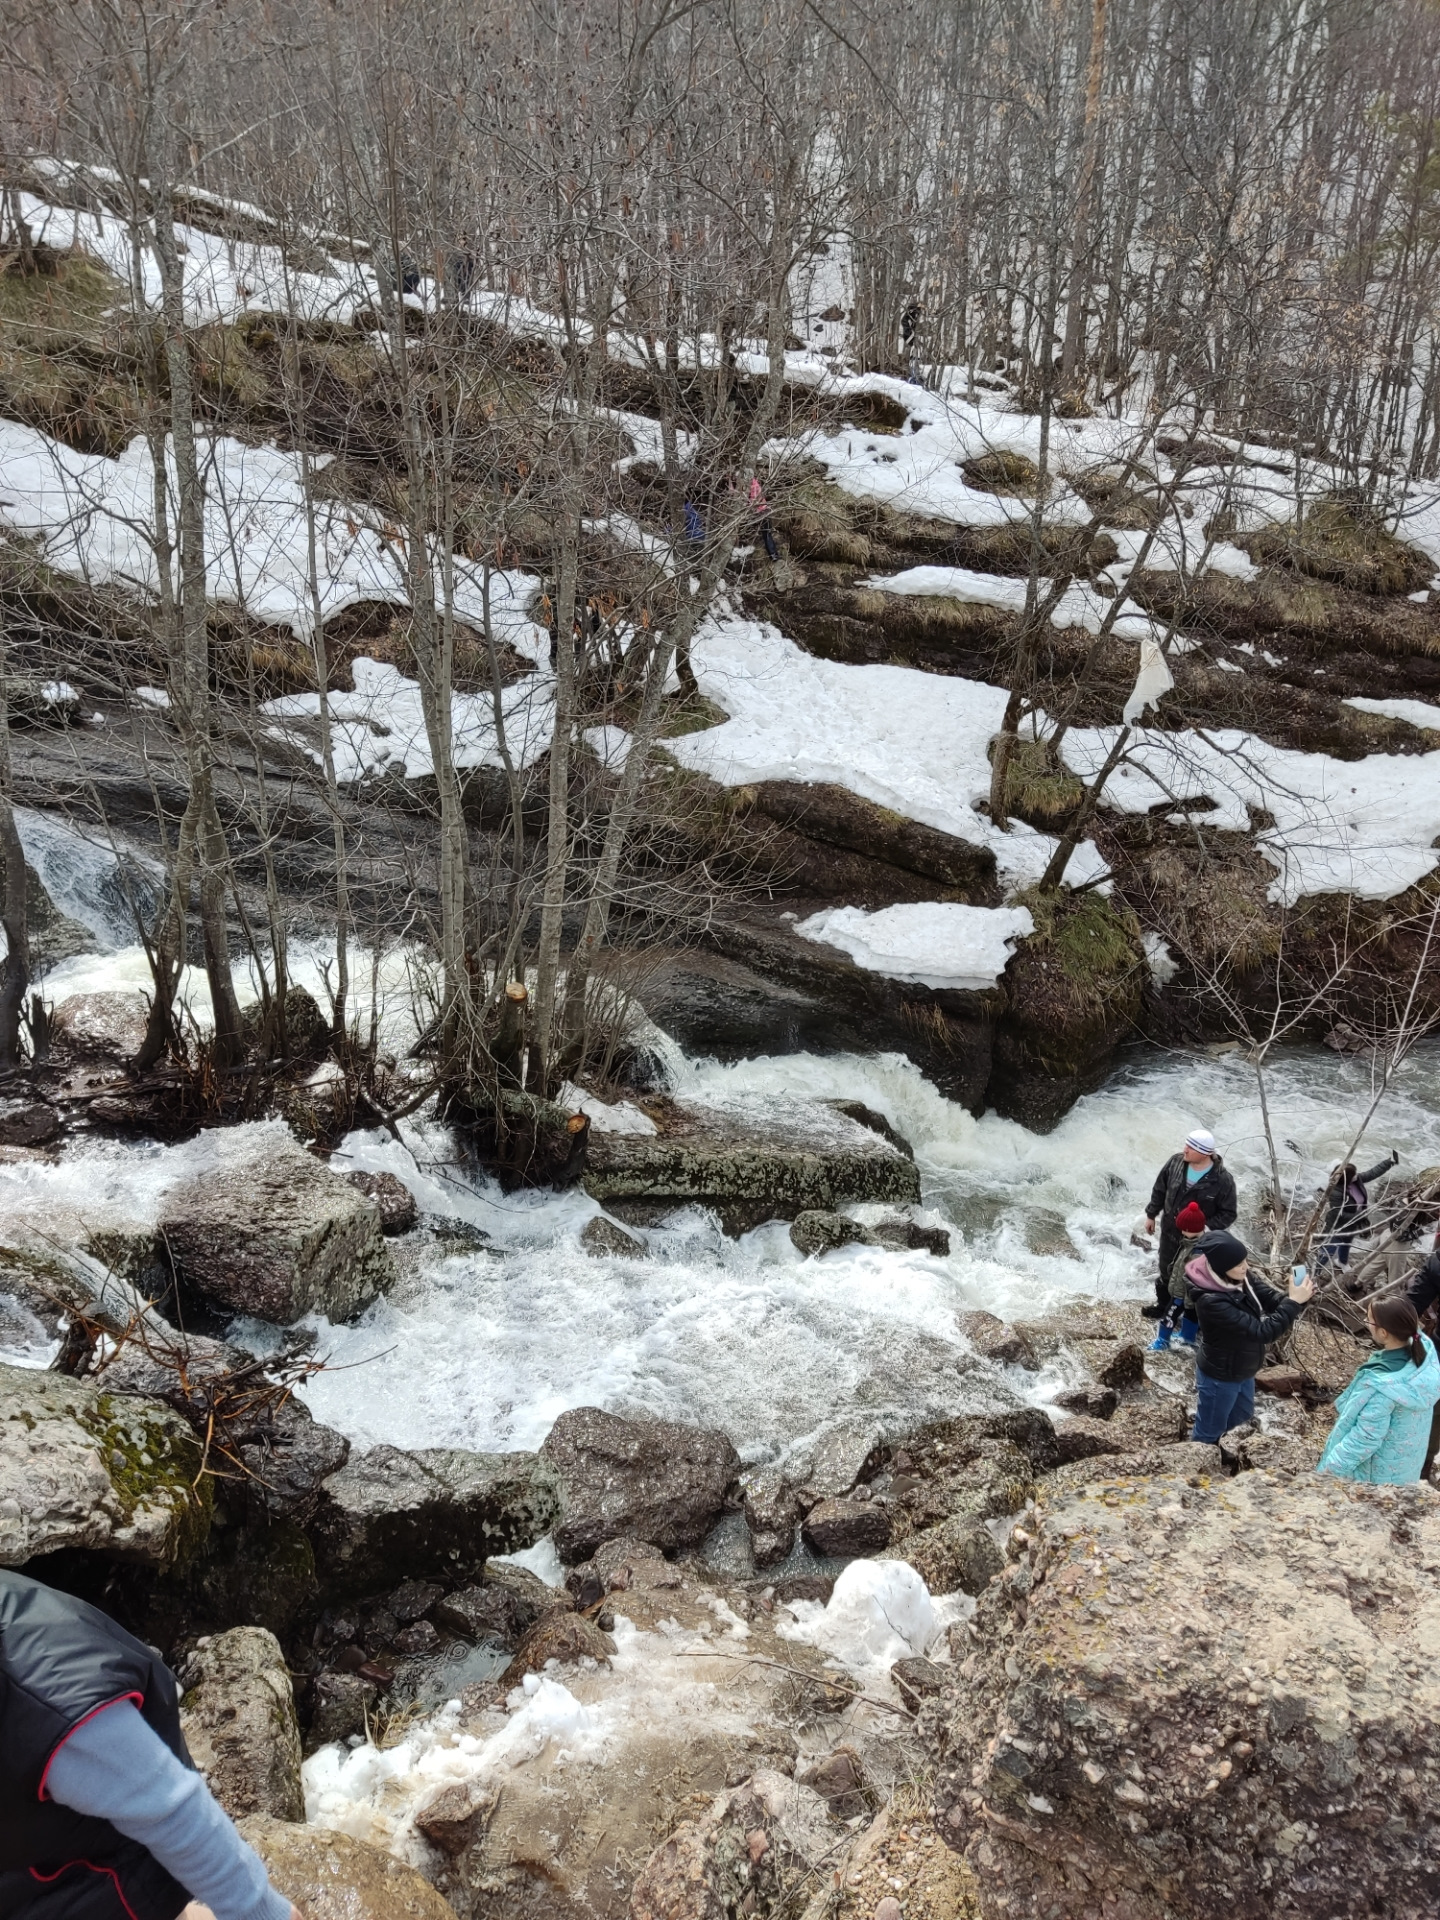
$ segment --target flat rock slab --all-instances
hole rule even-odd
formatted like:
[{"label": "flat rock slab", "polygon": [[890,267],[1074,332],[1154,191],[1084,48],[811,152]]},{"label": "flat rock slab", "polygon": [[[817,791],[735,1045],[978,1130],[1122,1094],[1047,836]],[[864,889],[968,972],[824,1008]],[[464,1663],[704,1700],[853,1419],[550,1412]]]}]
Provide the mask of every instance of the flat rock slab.
[{"label": "flat rock slab", "polygon": [[200,1478],[201,1451],[188,1424],[159,1402],[109,1392],[53,1372],[0,1366],[0,1566],[19,1566],[39,1555],[69,1548],[100,1550],[157,1564],[169,1564],[193,1552],[208,1534],[211,1508],[209,1482]]},{"label": "flat rock slab", "polygon": [[561,1490],[561,1518],[554,1539],[563,1561],[584,1561],[606,1542],[627,1535],[671,1553],[701,1543],[721,1510],[727,1491],[740,1472],[739,1456],[724,1433],[655,1420],[627,1420],[595,1408],[579,1408],[562,1415],[543,1444],[540,1457],[555,1471]]},{"label": "flat rock slab", "polygon": [[770,1218],[793,1219],[806,1210],[830,1211],[857,1202],[916,1203],[920,1198],[919,1176],[913,1162],[881,1135],[823,1102],[769,1097],[709,1102],[648,1099],[645,1108],[658,1127],[655,1136],[592,1132],[584,1181],[585,1189],[620,1217],[645,1222],[683,1205],[697,1204],[715,1210],[727,1232],[740,1233]]},{"label": "flat rock slab", "polygon": [[302,1150],[279,1123],[231,1130],[217,1143],[218,1166],[170,1191],[163,1202],[159,1226],[179,1282],[216,1307],[286,1325],[313,1311],[337,1321],[350,1319],[393,1283],[397,1270],[383,1239],[380,1204]]},{"label": "flat rock slab", "polygon": [[556,1476],[547,1461],[533,1453],[480,1454],[458,1449],[405,1450],[384,1446],[355,1455],[324,1483],[310,1528],[320,1569],[335,1591],[374,1592],[407,1577],[439,1577],[451,1582],[478,1577],[488,1556],[506,1554],[528,1547],[549,1530],[559,1508]]}]

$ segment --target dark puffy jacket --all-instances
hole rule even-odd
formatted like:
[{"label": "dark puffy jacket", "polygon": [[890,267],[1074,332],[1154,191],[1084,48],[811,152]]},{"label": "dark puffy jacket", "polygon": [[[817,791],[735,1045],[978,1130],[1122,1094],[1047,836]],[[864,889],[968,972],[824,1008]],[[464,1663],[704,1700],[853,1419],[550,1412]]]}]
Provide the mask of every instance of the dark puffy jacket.
[{"label": "dark puffy jacket", "polygon": [[107,1821],[79,1814],[47,1797],[44,1780],[56,1752],[80,1723],[119,1699],[133,1699],[149,1725],[187,1766],[192,1765],[180,1728],[177,1683],[155,1650],[132,1637],[99,1610],[16,1572],[0,1571],[0,1914],[7,1920],[175,1920],[190,1896],[142,1846],[124,1837]]},{"label": "dark puffy jacket", "polygon": [[1156,1177],[1146,1214],[1159,1222],[1159,1274],[1167,1282],[1183,1238],[1175,1224],[1176,1215],[1190,1200],[1198,1204],[1205,1216],[1206,1230],[1221,1230],[1234,1224],[1238,1211],[1235,1182],[1217,1153],[1203,1176],[1194,1183],[1187,1182],[1183,1152],[1171,1156]]},{"label": "dark puffy jacket", "polygon": [[1251,1275],[1239,1289],[1223,1286],[1214,1277],[1203,1257],[1208,1234],[1197,1241],[1196,1256],[1186,1269],[1199,1326],[1199,1336],[1195,1354],[1197,1369],[1213,1380],[1239,1383],[1254,1377],[1264,1364],[1266,1348],[1286,1333],[1305,1309]]},{"label": "dark puffy jacket", "polygon": [[1326,1188],[1326,1206],[1323,1231],[1325,1238],[1352,1240],[1366,1231],[1368,1224],[1368,1184],[1391,1170],[1396,1160],[1389,1155],[1373,1168],[1358,1173],[1349,1183],[1339,1174]]},{"label": "dark puffy jacket", "polygon": [[1440,1301],[1440,1249],[1430,1255],[1424,1264],[1408,1285],[1406,1296],[1415,1307],[1418,1314],[1422,1316]]}]

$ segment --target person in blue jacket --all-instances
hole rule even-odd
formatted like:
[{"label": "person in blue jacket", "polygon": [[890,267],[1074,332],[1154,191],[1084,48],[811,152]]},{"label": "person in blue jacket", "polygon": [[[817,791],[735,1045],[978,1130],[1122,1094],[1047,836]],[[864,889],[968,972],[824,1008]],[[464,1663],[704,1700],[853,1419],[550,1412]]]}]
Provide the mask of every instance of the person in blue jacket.
[{"label": "person in blue jacket", "polygon": [[1368,1316],[1369,1331],[1377,1350],[1366,1358],[1336,1403],[1337,1417],[1317,1470],[1360,1482],[1400,1484],[1418,1481],[1424,1468],[1433,1410],[1440,1395],[1440,1360],[1431,1341],[1420,1332],[1415,1304],[1401,1295],[1371,1303]]}]

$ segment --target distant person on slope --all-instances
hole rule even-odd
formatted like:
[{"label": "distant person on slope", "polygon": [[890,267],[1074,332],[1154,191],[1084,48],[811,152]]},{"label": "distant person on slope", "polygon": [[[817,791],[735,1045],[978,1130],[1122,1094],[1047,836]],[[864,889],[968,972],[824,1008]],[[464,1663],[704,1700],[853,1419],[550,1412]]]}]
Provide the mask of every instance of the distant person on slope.
[{"label": "distant person on slope", "polygon": [[1200,1327],[1196,1352],[1197,1412],[1191,1440],[1213,1444],[1230,1428],[1243,1424],[1253,1416],[1255,1395],[1254,1378],[1263,1365],[1267,1346],[1287,1333],[1314,1294],[1314,1283],[1308,1278],[1291,1281],[1288,1299],[1249,1274],[1247,1248],[1228,1232],[1207,1232],[1196,1242],[1195,1255],[1186,1269]]},{"label": "distant person on slope", "polygon": [[1146,1211],[1146,1232],[1153,1235],[1159,1222],[1159,1266],[1156,1284],[1156,1306],[1142,1309],[1146,1318],[1163,1319],[1168,1313],[1171,1299],[1170,1276],[1182,1240],[1176,1216],[1191,1201],[1202,1209],[1208,1229],[1223,1230],[1232,1226],[1238,1214],[1235,1183],[1216,1150],[1214,1135],[1198,1127],[1187,1136],[1183,1149],[1168,1160],[1157,1175]]},{"label": "distant person on slope", "polygon": [[1167,1315],[1161,1322],[1150,1351],[1168,1351],[1173,1335],[1178,1332],[1183,1345],[1193,1348],[1198,1336],[1198,1321],[1195,1314],[1194,1297],[1186,1277],[1185,1268],[1194,1257],[1196,1242],[1207,1231],[1208,1223],[1202,1209],[1192,1201],[1183,1206],[1175,1219],[1180,1238],[1180,1243],[1171,1267],[1168,1285],[1170,1298]]},{"label": "distant person on slope", "polygon": [[1412,1301],[1403,1295],[1372,1302],[1368,1315],[1369,1334],[1377,1350],[1365,1360],[1336,1402],[1336,1421],[1319,1462],[1318,1471],[1355,1481],[1390,1484],[1415,1483],[1424,1470],[1433,1416],[1440,1397],[1440,1362],[1433,1342],[1419,1331],[1419,1317]]},{"label": "distant person on slope", "polygon": [[192,1764],[180,1728],[178,1683],[154,1650],[132,1637],[97,1609],[17,1572],[0,1569],[0,1914],[7,1920],[223,1920],[301,1920],[297,1909],[271,1887],[261,1860],[241,1838]]},{"label": "distant person on slope", "polygon": [[1369,1184],[1398,1165],[1399,1153],[1393,1151],[1383,1160],[1361,1174],[1352,1163],[1344,1163],[1333,1170],[1327,1185],[1322,1256],[1330,1264],[1348,1266],[1353,1240],[1368,1231]]}]

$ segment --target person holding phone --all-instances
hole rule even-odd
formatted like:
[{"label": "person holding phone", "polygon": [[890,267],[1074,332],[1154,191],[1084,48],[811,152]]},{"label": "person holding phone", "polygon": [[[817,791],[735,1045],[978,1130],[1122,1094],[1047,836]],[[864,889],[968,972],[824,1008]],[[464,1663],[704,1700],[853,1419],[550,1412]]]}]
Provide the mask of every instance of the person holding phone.
[{"label": "person holding phone", "polygon": [[1402,1484],[1418,1481],[1425,1466],[1432,1416],[1440,1396],[1440,1362],[1433,1342],[1421,1332],[1415,1304],[1403,1295],[1372,1302],[1366,1319],[1376,1351],[1366,1358],[1336,1402],[1336,1419],[1317,1471],[1367,1483]]},{"label": "person holding phone", "polygon": [[1200,1236],[1185,1272],[1200,1327],[1196,1351],[1197,1410],[1191,1440],[1213,1444],[1232,1428],[1253,1418],[1256,1375],[1263,1365],[1267,1346],[1287,1333],[1313,1296],[1314,1286],[1303,1266],[1293,1270],[1287,1298],[1250,1273],[1247,1247],[1229,1232],[1213,1231]]}]

